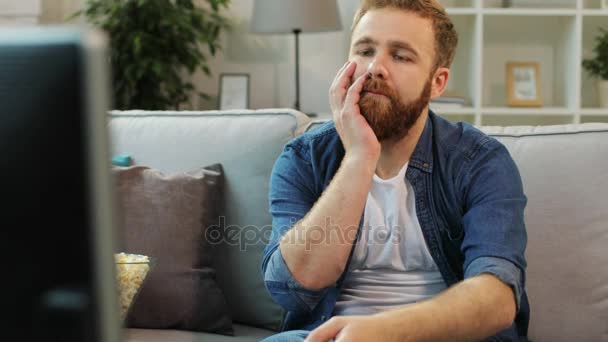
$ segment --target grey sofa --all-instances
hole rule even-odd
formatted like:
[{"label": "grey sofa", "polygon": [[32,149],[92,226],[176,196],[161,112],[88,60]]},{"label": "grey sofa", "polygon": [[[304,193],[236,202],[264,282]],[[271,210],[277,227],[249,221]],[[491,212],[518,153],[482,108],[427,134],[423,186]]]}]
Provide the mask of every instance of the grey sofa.
[{"label": "grey sofa", "polygon": [[[531,307],[530,338],[534,341],[608,341],[608,213],[608,123],[537,127],[481,127],[485,131],[505,144],[519,167],[529,201],[526,211],[526,221],[529,238],[527,252],[528,267],[527,288]],[[136,164],[147,165],[165,171],[183,171],[218,162],[223,164],[226,177],[226,224],[243,228],[249,225],[271,229],[267,197],[269,176],[274,162],[286,142],[308,129],[314,129],[314,123],[304,114],[289,109],[273,109],[256,111],[198,112],[111,112],[109,124],[113,153],[130,153]],[[124,329],[124,340],[131,342],[257,341],[277,331],[284,312],[271,301],[265,290],[260,271],[263,241],[247,241],[245,248],[228,244],[218,246],[215,254],[218,281],[225,294],[234,321],[235,337],[172,330]]]}]

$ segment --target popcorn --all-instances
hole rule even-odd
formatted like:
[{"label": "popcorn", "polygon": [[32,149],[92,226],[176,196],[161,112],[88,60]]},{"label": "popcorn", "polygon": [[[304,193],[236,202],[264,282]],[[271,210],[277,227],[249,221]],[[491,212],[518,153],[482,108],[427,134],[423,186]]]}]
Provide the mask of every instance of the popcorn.
[{"label": "popcorn", "polygon": [[148,256],[135,254],[117,253],[114,257],[116,265],[116,272],[119,295],[119,301],[121,312],[121,317],[124,321],[128,310],[134,298],[141,286],[150,268],[150,260]]}]

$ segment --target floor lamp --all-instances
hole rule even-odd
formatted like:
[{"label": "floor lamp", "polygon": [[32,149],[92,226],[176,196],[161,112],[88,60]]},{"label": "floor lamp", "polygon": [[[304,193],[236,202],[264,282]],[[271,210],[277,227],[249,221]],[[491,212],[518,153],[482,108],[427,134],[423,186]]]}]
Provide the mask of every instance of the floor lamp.
[{"label": "floor lamp", "polygon": [[295,87],[296,97],[294,107],[296,110],[300,110],[299,54],[299,37],[301,33],[337,31],[342,29],[338,8],[336,0],[255,0],[254,5],[251,27],[252,33],[271,34],[293,34],[295,38]]}]

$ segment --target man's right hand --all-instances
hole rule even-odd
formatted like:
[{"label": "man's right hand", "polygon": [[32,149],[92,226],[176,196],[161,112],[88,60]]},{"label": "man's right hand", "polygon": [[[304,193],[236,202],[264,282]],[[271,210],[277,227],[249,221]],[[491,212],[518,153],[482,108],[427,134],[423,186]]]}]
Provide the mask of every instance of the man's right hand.
[{"label": "man's right hand", "polygon": [[361,114],[359,105],[360,95],[365,81],[369,76],[368,72],[362,73],[351,85],[351,79],[356,69],[356,63],[349,61],[338,72],[332,84],[329,92],[330,104],[336,128],[343,144],[346,152],[345,158],[354,158],[369,163],[374,170],[380,154],[381,146],[375,134],[366,120]]},{"label": "man's right hand", "polygon": [[[330,99],[337,130],[347,153],[330,183],[314,203],[306,202],[310,200],[309,192],[301,195],[302,202],[297,203],[299,209],[303,202],[311,206],[308,212],[283,235],[279,242],[279,252],[289,272],[267,272],[269,279],[280,273],[289,275],[309,293],[305,295],[310,298],[310,290],[319,290],[332,286],[345,271],[349,256],[352,250],[375,170],[380,154],[380,144],[366,119],[361,115],[358,103],[367,73],[358,78],[351,86],[350,81],[356,67],[355,63],[348,63],[339,72],[330,90]],[[278,181],[272,186],[281,186],[282,193],[290,195],[280,199],[283,203],[295,200],[292,193],[299,193],[304,186],[298,186],[300,171],[293,170],[296,179],[282,180],[288,177],[275,177]],[[277,262],[278,268],[283,263]]]}]

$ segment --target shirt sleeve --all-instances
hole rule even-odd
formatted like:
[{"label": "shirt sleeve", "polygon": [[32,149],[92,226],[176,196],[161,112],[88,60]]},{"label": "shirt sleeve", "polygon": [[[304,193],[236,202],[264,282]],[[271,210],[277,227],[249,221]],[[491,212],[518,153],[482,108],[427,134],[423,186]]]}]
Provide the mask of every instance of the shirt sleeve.
[{"label": "shirt sleeve", "polygon": [[494,275],[506,284],[510,286],[514,294],[514,298],[516,305],[517,311],[519,311],[521,301],[521,297],[523,289],[522,272],[516,265],[509,261],[504,259],[493,257],[479,257],[470,263],[468,267],[466,268],[464,277],[468,278],[485,273]]},{"label": "shirt sleeve", "polygon": [[308,289],[295,280],[283,258],[279,246],[279,239],[310,211],[317,199],[314,189],[314,174],[310,163],[305,157],[306,153],[302,145],[297,141],[288,143],[274,165],[270,181],[269,202],[270,212],[272,216],[272,231],[269,242],[265,248],[262,264],[262,273],[266,287],[274,301],[287,310],[299,313],[304,312],[311,312],[321,300],[327,289],[316,290]]},{"label": "shirt sleeve", "polygon": [[527,243],[527,235],[524,222],[524,210],[527,202],[519,172],[515,163],[505,147],[492,138],[471,160],[464,174],[464,187],[465,213],[463,219],[464,237],[461,247],[464,257],[464,265],[465,279],[484,273],[494,274],[513,289],[518,312],[524,287],[526,263],[524,254]]}]

